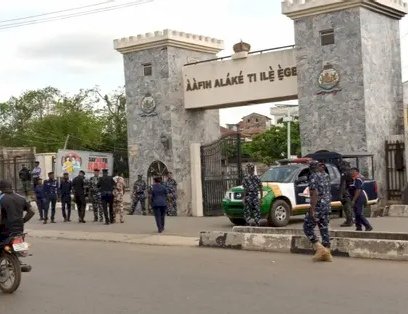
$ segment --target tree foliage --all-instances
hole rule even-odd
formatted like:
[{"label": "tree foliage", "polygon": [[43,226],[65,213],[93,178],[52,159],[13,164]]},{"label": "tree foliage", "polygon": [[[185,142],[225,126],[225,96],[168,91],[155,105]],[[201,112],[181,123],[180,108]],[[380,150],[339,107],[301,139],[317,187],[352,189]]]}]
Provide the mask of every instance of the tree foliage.
[{"label": "tree foliage", "polygon": [[55,152],[63,147],[68,136],[67,149],[88,150],[113,152],[115,159],[114,170],[122,173],[127,174],[127,134],[126,111],[126,101],[123,89],[119,89],[108,95],[102,95],[98,88],[82,90],[72,96],[64,95],[57,88],[49,87],[43,89],[28,91],[17,97],[12,97],[7,101],[0,104],[0,146],[19,147],[31,147],[35,146],[38,153],[47,152]]},{"label": "tree foliage", "polygon": [[[272,165],[275,161],[286,157],[287,153],[287,137],[288,133],[287,123],[273,126],[268,130],[257,136],[250,142],[245,144],[244,147],[245,153],[249,154],[254,159],[267,165]],[[291,155],[300,155],[301,151],[299,125],[298,121],[291,122]]]}]

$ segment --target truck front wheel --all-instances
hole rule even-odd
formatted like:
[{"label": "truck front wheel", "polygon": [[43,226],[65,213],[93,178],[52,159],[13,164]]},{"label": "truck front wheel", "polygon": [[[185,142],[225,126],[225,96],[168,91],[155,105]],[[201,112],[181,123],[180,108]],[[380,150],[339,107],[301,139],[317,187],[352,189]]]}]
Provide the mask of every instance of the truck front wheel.
[{"label": "truck front wheel", "polygon": [[268,224],[277,227],[281,227],[285,226],[289,223],[290,217],[290,206],[286,201],[282,200],[277,200],[273,202],[268,218]]}]

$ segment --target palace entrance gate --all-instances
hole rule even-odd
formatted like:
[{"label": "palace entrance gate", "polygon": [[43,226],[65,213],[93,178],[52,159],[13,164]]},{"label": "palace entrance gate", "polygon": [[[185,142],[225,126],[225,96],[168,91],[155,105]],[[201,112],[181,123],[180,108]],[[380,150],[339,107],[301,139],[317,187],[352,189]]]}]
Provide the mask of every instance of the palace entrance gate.
[{"label": "palace entrance gate", "polygon": [[114,42],[115,49],[124,55],[127,103],[129,159],[131,182],[135,181],[137,173],[145,173],[152,162],[158,160],[166,164],[178,182],[178,202],[179,214],[190,215],[200,215],[204,213],[201,188],[206,181],[201,180],[202,173],[196,170],[201,166],[200,152],[196,144],[202,145],[213,142],[219,138],[219,117],[216,109],[299,98],[300,129],[303,154],[325,149],[339,152],[356,153],[366,152],[374,155],[375,175],[383,192],[386,179],[384,142],[388,137],[403,133],[403,110],[399,21],[407,12],[406,1],[384,0],[323,0],[303,1],[283,0],[281,11],[295,22],[295,47],[254,53],[249,53],[243,49],[229,58],[217,59],[216,54],[223,49],[223,41],[213,38],[169,30],[120,39]]}]

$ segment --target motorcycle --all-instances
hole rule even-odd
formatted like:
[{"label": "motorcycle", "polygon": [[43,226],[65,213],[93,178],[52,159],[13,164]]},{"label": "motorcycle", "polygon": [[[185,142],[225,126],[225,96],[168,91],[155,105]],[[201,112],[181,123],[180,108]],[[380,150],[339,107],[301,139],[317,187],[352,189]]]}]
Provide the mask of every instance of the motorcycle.
[{"label": "motorcycle", "polygon": [[28,256],[29,244],[25,240],[25,234],[21,234],[19,235],[15,235],[10,237],[6,240],[0,243],[0,290],[4,293],[10,294],[16,291],[20,285],[22,272],[27,272],[31,271],[31,266],[20,263],[19,257],[24,257]]}]

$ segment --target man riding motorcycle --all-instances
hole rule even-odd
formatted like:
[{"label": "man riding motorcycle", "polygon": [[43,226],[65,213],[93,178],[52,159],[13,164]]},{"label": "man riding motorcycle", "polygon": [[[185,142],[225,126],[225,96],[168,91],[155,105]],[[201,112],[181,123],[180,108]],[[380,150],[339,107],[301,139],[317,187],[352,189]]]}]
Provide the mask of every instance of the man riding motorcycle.
[{"label": "man riding motorcycle", "polygon": [[[6,180],[0,180],[0,244],[11,236],[15,235],[24,234],[24,224],[28,221],[34,216],[34,212],[31,208],[30,203],[22,196],[18,194],[13,192],[11,183]],[[25,271],[25,268],[30,267],[27,265],[22,265],[22,271]],[[24,211],[26,213],[24,216]]]}]

